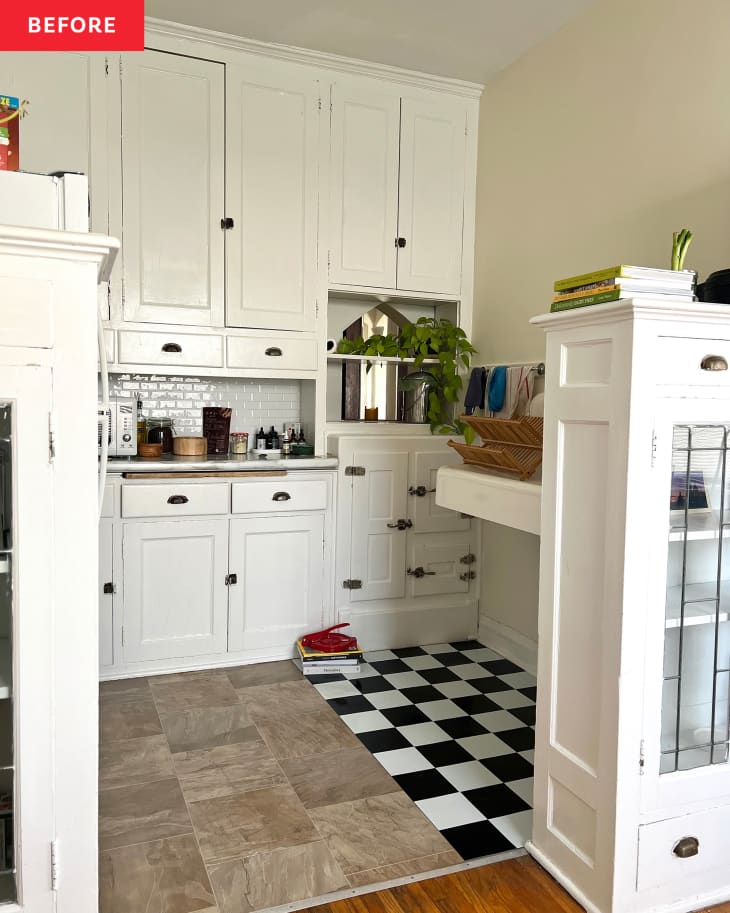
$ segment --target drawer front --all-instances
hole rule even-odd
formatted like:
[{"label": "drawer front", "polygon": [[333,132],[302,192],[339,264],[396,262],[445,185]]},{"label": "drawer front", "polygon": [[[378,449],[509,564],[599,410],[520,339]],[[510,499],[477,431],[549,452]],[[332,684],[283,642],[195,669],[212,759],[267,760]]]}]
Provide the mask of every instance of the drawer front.
[{"label": "drawer front", "polygon": [[180,516],[213,515],[227,514],[229,510],[229,483],[180,483],[166,482],[161,484],[122,485],[122,516],[126,518],[135,517],[162,517],[166,518]]},{"label": "drawer front", "polygon": [[[686,889],[686,897],[694,888],[694,880],[708,878],[715,869],[727,874],[728,857],[727,852],[727,833],[730,822],[730,807],[726,806],[645,825],[639,827],[637,887],[639,891],[648,891],[662,886],[681,885]],[[674,851],[678,844],[693,839],[697,841],[697,853],[683,858]],[[726,876],[722,884],[728,883]]]},{"label": "drawer front", "polygon": [[[696,339],[668,337],[661,337],[658,342],[659,363],[658,383],[665,385],[730,386],[730,339],[714,339],[710,338]],[[709,370],[708,359],[713,359],[715,364],[723,365],[723,360],[727,367],[723,370]]]},{"label": "drawer front", "polygon": [[283,477],[277,480],[265,481],[234,482],[232,486],[232,513],[268,513],[322,510],[326,509],[328,500],[328,485],[326,480],[293,480]]},{"label": "drawer front", "polygon": [[264,337],[260,336],[229,336],[227,340],[228,367],[243,369],[251,368],[269,370],[294,370],[315,371],[317,366],[317,350],[316,341],[311,338],[283,338],[279,336]]},{"label": "drawer front", "polygon": [[173,332],[169,333],[126,331],[119,331],[119,364],[143,364],[218,367],[223,367],[223,337],[218,335],[197,335]]}]

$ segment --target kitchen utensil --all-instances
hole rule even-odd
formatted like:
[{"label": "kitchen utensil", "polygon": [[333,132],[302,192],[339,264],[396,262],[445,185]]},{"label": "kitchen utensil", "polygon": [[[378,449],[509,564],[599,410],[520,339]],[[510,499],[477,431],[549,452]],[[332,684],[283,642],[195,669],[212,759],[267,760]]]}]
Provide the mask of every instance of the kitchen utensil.
[{"label": "kitchen utensil", "polygon": [[175,437],[173,441],[173,452],[178,455],[189,456],[205,456],[207,453],[207,439],[204,437],[183,436],[181,437]]},{"label": "kitchen utensil", "polygon": [[160,457],[163,452],[163,445],[159,442],[146,442],[138,444],[138,452],[140,457]]}]

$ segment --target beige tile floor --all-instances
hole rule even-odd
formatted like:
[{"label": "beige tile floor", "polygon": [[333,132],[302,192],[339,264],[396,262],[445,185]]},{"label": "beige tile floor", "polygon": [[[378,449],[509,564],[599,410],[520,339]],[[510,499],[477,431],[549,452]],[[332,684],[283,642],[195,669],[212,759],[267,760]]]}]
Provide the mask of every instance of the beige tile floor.
[{"label": "beige tile floor", "polygon": [[289,661],[237,668],[103,683],[100,700],[100,913],[245,913],[459,863],[461,858]]}]

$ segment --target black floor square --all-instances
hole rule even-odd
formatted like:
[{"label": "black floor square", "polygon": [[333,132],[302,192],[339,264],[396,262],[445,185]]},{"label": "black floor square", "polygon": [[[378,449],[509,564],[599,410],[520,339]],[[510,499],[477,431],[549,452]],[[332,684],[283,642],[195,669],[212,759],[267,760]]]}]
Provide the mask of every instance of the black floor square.
[{"label": "black floor square", "polygon": [[470,762],[474,758],[463,747],[453,740],[448,740],[442,742],[419,746],[418,751],[431,763],[437,767],[445,767],[455,764]]},{"label": "black floor square", "polygon": [[462,651],[472,650],[483,649],[483,645],[475,640],[466,640],[468,641],[455,642],[450,644],[455,650]]},{"label": "black floor square", "polygon": [[488,821],[482,821],[443,830],[442,834],[451,845],[464,859],[468,860],[499,853],[514,849],[514,845]]},{"label": "black floor square", "polygon": [[483,677],[485,678],[470,679],[468,683],[484,694],[508,690],[514,690],[506,683],[496,676]]},{"label": "black floor square", "polygon": [[374,754],[381,752],[411,747],[411,743],[395,728],[358,733],[357,736],[370,752]]},{"label": "black floor square", "polygon": [[437,660],[447,667],[459,665],[469,664],[473,662],[471,659],[459,652],[451,652],[447,653],[434,655],[433,658]]},{"label": "black floor square", "polygon": [[495,660],[484,662],[481,665],[494,675],[504,675],[523,671],[520,667],[505,659],[498,659],[500,660]]},{"label": "black floor square", "polygon": [[511,730],[499,732],[498,737],[516,751],[526,751],[534,749],[535,743],[535,734],[533,729],[525,726]]},{"label": "black floor square", "polygon": [[463,697],[453,699],[454,703],[468,714],[472,715],[501,710],[502,708],[483,695],[476,695]]},{"label": "black floor square", "polygon": [[523,707],[514,708],[509,711],[512,715],[516,717],[526,725],[530,726],[534,726],[536,721],[536,709],[535,705]]},{"label": "black floor square", "polygon": [[398,657],[405,658],[426,655],[426,651],[420,647],[411,647],[407,648],[396,648],[391,651]]},{"label": "black floor square", "polygon": [[352,679],[351,684],[359,691],[364,694],[375,693],[392,690],[394,690],[393,685],[382,676],[378,675],[376,676],[370,676],[358,679]]},{"label": "black floor square", "polygon": [[534,773],[533,765],[516,753],[510,753],[510,754],[484,759],[480,762],[484,766],[504,783],[505,782],[533,777]]},{"label": "black floor square", "polygon": [[401,689],[402,694],[414,703],[424,703],[433,701],[444,700],[444,695],[431,685],[424,685]]},{"label": "black floor square", "polygon": [[356,695],[339,698],[333,698],[328,701],[329,705],[340,715],[370,711],[374,709],[373,705],[364,697],[359,695]]},{"label": "black floor square", "polygon": [[537,699],[537,688],[534,686],[530,687],[517,689],[520,693],[527,697],[535,703]]},{"label": "black floor square", "polygon": [[483,726],[469,716],[464,716],[451,719],[440,720],[438,725],[454,739],[464,738],[476,735],[484,735],[487,731]]},{"label": "black floor square", "polygon": [[459,681],[461,679],[454,673],[444,667],[439,667],[431,669],[418,670],[418,674],[432,684],[441,684],[447,682]]},{"label": "black floor square", "polygon": [[458,792],[437,770],[426,770],[395,776],[394,779],[413,801],[417,801]]},{"label": "black floor square", "polygon": [[377,670],[380,675],[385,675],[412,671],[410,666],[406,665],[401,659],[394,659],[390,660],[376,661],[371,663],[372,667]]},{"label": "black floor square", "polygon": [[399,727],[421,723],[428,722],[429,718],[413,704],[394,708],[385,708],[380,711],[394,726]]},{"label": "black floor square", "polygon": [[465,791],[464,796],[488,819],[498,818],[527,810],[531,807],[508,787],[502,784],[484,787],[478,789]]},{"label": "black floor square", "polygon": [[341,681],[345,680],[344,675],[338,674],[332,675],[315,675],[307,676],[307,680],[313,685],[331,683],[337,681]]}]

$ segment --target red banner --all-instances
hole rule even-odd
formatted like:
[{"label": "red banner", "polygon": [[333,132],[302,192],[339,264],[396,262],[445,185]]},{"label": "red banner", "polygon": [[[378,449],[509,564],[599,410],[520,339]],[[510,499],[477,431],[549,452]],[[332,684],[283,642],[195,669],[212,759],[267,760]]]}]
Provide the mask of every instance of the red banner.
[{"label": "red banner", "polygon": [[16,0],[4,5],[0,18],[0,51],[141,51],[144,46],[144,0]]}]

